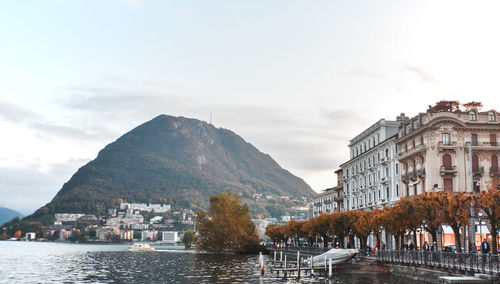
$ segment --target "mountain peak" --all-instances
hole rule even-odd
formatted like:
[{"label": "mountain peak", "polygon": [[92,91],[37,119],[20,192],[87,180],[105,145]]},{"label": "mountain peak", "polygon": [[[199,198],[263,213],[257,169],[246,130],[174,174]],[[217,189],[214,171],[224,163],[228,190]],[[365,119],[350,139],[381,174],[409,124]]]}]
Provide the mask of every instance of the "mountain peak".
[{"label": "mountain peak", "polygon": [[[230,191],[239,193],[248,198],[255,194],[260,194],[280,196],[285,195],[293,198],[312,197],[314,193],[306,183],[280,167],[269,155],[263,153],[232,131],[215,127],[208,123],[195,119],[162,114],[138,126],[101,150],[97,158],[80,168],[62,188],[51,202],[36,212],[34,216],[66,212],[97,213],[116,205],[118,199],[125,199],[131,202],[162,202],[185,208],[198,209],[207,209],[210,195]],[[254,213],[267,213],[265,209],[254,207]]]}]

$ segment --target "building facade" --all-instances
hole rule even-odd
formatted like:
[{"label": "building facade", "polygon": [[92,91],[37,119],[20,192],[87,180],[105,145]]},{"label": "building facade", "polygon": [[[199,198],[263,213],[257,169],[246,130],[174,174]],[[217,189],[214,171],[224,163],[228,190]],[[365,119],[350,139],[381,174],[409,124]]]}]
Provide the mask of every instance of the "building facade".
[{"label": "building facade", "polygon": [[319,216],[323,213],[332,213],[341,210],[340,204],[343,204],[343,188],[342,173],[342,169],[340,169],[334,172],[337,174],[337,186],[330,188],[325,189],[314,198],[313,203],[313,217]]},{"label": "building facade", "polygon": [[367,129],[350,141],[349,147],[350,151],[350,160],[340,166],[343,172],[343,210],[369,209],[379,208],[386,205],[390,205],[398,200],[401,194],[399,175],[400,170],[396,150],[396,140],[399,128],[407,119],[402,113],[395,121],[382,119]]},{"label": "building facade", "polygon": [[421,113],[402,124],[399,130],[398,139],[396,143],[398,151],[398,160],[401,165],[401,178],[403,185],[402,196],[409,196],[421,194],[428,191],[471,192],[486,188],[491,178],[499,176],[498,159],[500,155],[500,145],[497,141],[500,137],[500,123],[498,119],[498,113],[494,110],[483,112],[472,110],[466,112],[458,111],[452,112],[448,111],[434,112],[430,109],[427,113]]}]

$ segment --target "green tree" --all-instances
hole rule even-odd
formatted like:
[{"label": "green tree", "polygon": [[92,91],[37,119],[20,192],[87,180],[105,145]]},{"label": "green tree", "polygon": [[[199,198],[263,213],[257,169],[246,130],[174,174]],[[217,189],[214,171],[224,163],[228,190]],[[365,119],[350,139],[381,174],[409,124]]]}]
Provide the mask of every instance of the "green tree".
[{"label": "green tree", "polygon": [[210,196],[210,206],[208,212],[200,211],[197,212],[197,222],[199,223],[198,236],[196,239],[197,249],[213,252],[227,252],[246,253],[253,247],[258,246],[258,237],[255,231],[255,226],[251,220],[247,204],[241,205],[241,197],[233,197],[232,193],[223,193]]},{"label": "green tree", "polygon": [[195,238],[195,232],[193,230],[189,229],[186,231],[185,232],[182,241],[186,248],[191,248],[193,242]]}]

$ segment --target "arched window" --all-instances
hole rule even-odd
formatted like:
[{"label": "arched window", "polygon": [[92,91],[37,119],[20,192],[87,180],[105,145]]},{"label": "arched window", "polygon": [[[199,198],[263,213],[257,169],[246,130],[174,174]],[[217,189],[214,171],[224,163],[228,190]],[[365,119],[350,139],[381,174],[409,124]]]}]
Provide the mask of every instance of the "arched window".
[{"label": "arched window", "polygon": [[472,168],[473,172],[478,172],[479,170],[479,160],[478,155],[474,154],[472,157]]},{"label": "arched window", "polygon": [[496,121],[495,113],[490,111],[489,113],[488,111],[488,121]]},{"label": "arched window", "polygon": [[477,113],[474,111],[470,111],[469,114],[469,120],[474,121],[478,120],[477,119]]},{"label": "arched window", "polygon": [[492,155],[491,160],[491,169],[493,172],[497,172],[498,174],[498,157],[496,155]]},{"label": "arched window", "polygon": [[450,155],[448,154],[444,154],[442,158],[443,166],[445,170],[451,170],[452,168],[452,159]]}]

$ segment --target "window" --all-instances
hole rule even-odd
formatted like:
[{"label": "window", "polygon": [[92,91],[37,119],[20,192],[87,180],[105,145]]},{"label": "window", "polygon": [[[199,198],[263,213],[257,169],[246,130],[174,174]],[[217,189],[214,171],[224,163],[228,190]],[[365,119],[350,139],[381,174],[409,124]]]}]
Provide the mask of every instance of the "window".
[{"label": "window", "polygon": [[453,179],[451,178],[444,178],[443,181],[444,187],[444,191],[448,192],[452,192],[453,190]]},{"label": "window", "polygon": [[399,166],[397,163],[395,166],[395,171],[397,175],[399,172]]},{"label": "window", "polygon": [[490,134],[490,145],[493,146],[497,146],[497,139],[496,134]]},{"label": "window", "polygon": [[373,146],[377,145],[376,144],[376,141],[374,136],[373,138]]},{"label": "window", "polygon": [[424,137],[422,136],[420,140],[421,140],[420,143],[422,146],[424,143]]},{"label": "window", "polygon": [[470,111],[469,114],[469,120],[474,121],[478,120],[477,119],[477,115],[475,111]]},{"label": "window", "polygon": [[450,155],[448,154],[444,154],[442,158],[443,166],[445,170],[450,170],[454,169],[452,167],[452,159]]},{"label": "window", "polygon": [[442,133],[442,144],[445,145],[451,145],[450,136],[450,134],[448,133]]},{"label": "window", "polygon": [[399,197],[399,186],[400,185],[396,184],[396,196]]},{"label": "window", "polygon": [[474,146],[478,146],[478,141],[477,134],[471,134],[471,145]]},{"label": "window", "polygon": [[415,140],[413,140],[412,143],[413,148],[417,147],[416,146]]},{"label": "window", "polygon": [[388,157],[389,155],[389,151],[387,148],[385,151],[385,156]]},{"label": "window", "polygon": [[494,113],[492,112],[488,112],[488,121],[496,121],[496,118]]},{"label": "window", "polygon": [[475,155],[472,155],[472,171],[475,172],[479,172],[479,159],[477,154],[473,154]]}]

